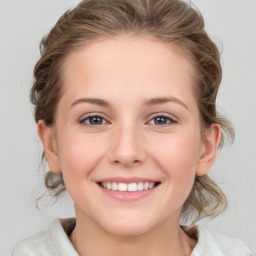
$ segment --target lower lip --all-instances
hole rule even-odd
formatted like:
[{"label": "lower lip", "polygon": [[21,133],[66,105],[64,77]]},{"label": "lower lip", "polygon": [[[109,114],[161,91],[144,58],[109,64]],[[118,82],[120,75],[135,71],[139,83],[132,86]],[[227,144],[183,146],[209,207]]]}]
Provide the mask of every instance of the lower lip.
[{"label": "lower lip", "polygon": [[123,191],[117,191],[106,189],[101,186],[98,184],[97,184],[98,186],[105,195],[113,199],[121,201],[134,201],[139,200],[146,197],[155,192],[159,185],[158,185],[151,189],[139,191],[129,192],[131,191],[127,191],[121,192]]}]

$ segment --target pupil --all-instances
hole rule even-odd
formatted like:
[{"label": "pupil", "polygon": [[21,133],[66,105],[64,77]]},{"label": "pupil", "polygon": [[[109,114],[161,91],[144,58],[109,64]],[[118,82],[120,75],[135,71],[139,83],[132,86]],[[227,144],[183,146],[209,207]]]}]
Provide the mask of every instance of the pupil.
[{"label": "pupil", "polygon": [[96,125],[102,124],[102,118],[100,117],[90,117],[89,122],[91,123],[89,124]]},{"label": "pupil", "polygon": [[155,124],[159,124],[162,125],[167,123],[167,118],[165,117],[156,117],[154,118]]}]

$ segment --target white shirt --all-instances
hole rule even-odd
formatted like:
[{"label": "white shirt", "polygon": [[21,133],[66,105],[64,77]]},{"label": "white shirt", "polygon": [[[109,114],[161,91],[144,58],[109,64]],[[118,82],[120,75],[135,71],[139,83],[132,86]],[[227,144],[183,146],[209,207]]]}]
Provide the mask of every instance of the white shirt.
[{"label": "white shirt", "polygon": [[[78,254],[69,240],[68,236],[72,231],[76,222],[74,218],[68,219],[57,219],[53,221],[47,230],[42,231],[36,235],[25,239],[16,244],[12,252],[12,256],[78,256]],[[193,234],[197,236],[198,240],[196,245],[192,252],[191,256],[251,256],[253,255],[251,251],[242,241],[230,238],[220,233],[214,232],[210,232],[204,228],[199,226],[195,226],[182,228],[189,234]]]}]

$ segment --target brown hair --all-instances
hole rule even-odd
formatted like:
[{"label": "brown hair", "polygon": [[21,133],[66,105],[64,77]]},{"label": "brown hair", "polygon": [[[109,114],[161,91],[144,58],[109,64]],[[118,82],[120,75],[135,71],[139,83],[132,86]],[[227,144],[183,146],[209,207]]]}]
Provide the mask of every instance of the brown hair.
[{"label": "brown hair", "polygon": [[[204,29],[204,21],[199,11],[194,7],[180,0],[84,0],[75,8],[66,12],[58,21],[47,36],[41,40],[41,57],[35,67],[34,72],[35,81],[31,91],[31,100],[35,107],[35,121],[44,120],[47,126],[54,125],[57,106],[62,94],[62,78],[61,69],[67,55],[78,47],[98,38],[118,35],[126,33],[140,35],[148,35],[159,40],[179,46],[192,62],[197,74],[196,81],[196,93],[203,130],[215,123],[219,124],[223,132],[233,140],[234,134],[228,121],[216,113],[216,98],[222,75],[219,52],[216,46],[211,40]],[[227,206],[226,198],[221,190],[208,176],[195,176],[194,184],[190,194],[183,206],[182,215],[187,219],[195,214],[195,220],[208,216],[213,217],[221,213]],[[66,188],[61,175],[48,171],[45,176],[45,185],[52,193],[57,198]],[[219,146],[223,146],[224,136],[223,135]]]}]

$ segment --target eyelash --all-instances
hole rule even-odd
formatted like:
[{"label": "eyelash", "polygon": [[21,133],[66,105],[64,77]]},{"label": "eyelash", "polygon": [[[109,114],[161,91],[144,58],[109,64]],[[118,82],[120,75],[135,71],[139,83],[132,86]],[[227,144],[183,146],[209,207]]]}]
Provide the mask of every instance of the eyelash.
[{"label": "eyelash", "polygon": [[152,124],[158,126],[160,128],[168,126],[175,124],[179,123],[178,122],[173,116],[166,114],[158,114],[154,116],[146,123],[148,123],[157,118],[163,118],[167,119],[167,122],[169,123],[163,124],[158,124],[160,125]]},{"label": "eyelash", "polygon": [[[83,118],[79,121],[79,123],[87,127],[99,126],[104,125],[108,123],[105,118],[98,114],[91,114]],[[94,124],[96,125],[86,123],[87,119],[89,122],[90,118],[99,118],[105,123],[98,124]]]},{"label": "eyelash", "polygon": [[[87,127],[95,127],[95,128],[100,126],[105,125],[109,123],[104,117],[98,114],[92,114],[82,118],[79,122],[79,123]],[[154,116],[150,119],[150,120],[146,122],[146,124],[150,124],[150,122],[154,120],[156,121],[156,118],[164,118],[166,119],[168,123],[164,124],[158,124],[160,125],[155,124],[151,124],[151,125],[155,125],[161,127],[161,128],[164,127],[178,123],[178,121],[172,116],[165,114],[158,114]],[[100,118],[103,123],[97,124],[89,124],[85,122],[88,121],[89,121],[90,123],[90,118]]]}]

